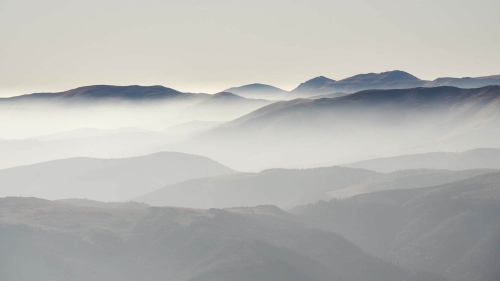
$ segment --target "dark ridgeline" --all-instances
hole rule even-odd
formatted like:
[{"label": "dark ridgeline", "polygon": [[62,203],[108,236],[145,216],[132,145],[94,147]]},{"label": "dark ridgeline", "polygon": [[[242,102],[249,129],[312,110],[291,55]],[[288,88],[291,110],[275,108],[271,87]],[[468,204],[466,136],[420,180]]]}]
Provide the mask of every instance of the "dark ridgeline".
[{"label": "dark ridgeline", "polygon": [[77,88],[62,92],[52,93],[38,93],[30,94],[8,98],[2,98],[0,101],[5,102],[17,102],[40,101],[61,103],[70,102],[89,102],[87,101],[102,102],[108,100],[118,100],[139,101],[186,98],[194,98],[201,94],[183,93],[173,89],[162,86],[140,86],[136,85],[128,86],[98,85],[91,85]]},{"label": "dark ridgeline", "polygon": [[[500,85],[500,75],[495,75],[480,77],[465,77],[461,78],[445,77],[438,78],[432,81],[422,80],[404,71],[396,70],[379,73],[372,73],[360,74],[340,80],[335,80],[322,76],[316,77],[302,83],[290,92],[271,85],[256,83],[226,89],[222,92],[229,92],[246,98],[257,99],[279,100],[311,97],[322,95],[326,96],[341,93],[354,93],[360,91],[372,89],[404,89],[420,87],[432,87],[449,86],[461,88],[478,88],[491,85]],[[208,94],[185,93],[166,87],[158,85],[152,86],[141,86],[137,85],[125,86],[101,85],[91,85],[56,93],[37,93],[24,95],[11,98],[0,98],[0,102],[36,101],[74,102],[116,100],[143,101],[153,101],[173,99],[194,99],[203,97]]]}]

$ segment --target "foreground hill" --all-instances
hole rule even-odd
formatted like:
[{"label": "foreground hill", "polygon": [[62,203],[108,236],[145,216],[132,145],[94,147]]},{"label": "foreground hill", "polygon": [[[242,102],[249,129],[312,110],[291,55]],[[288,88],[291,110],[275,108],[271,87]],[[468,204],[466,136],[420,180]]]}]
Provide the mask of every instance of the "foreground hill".
[{"label": "foreground hill", "polygon": [[386,90],[370,90],[336,98],[312,99],[299,99],[274,103],[205,133],[181,145],[169,149],[203,155],[222,161],[241,170],[255,168],[254,163],[265,163],[269,166],[257,168],[327,166],[333,164],[346,163],[386,154],[399,155],[413,151],[417,153],[431,151],[460,151],[480,147],[498,147],[500,135],[497,125],[500,120],[500,86],[489,86],[476,89],[462,89],[451,87],[421,88]]},{"label": "foreground hill", "polygon": [[303,83],[289,93],[291,97],[307,97],[317,95],[324,95],[339,92],[352,93],[364,90],[375,89],[402,89],[418,87],[427,87],[450,86],[462,88],[477,88],[492,85],[500,85],[500,75],[495,76],[477,77],[473,78],[469,77],[461,78],[438,78],[433,81],[422,80],[404,71],[397,70],[378,73],[374,73],[360,74],[337,81],[322,76],[314,78]]},{"label": "foreground hill", "polygon": [[78,198],[85,198],[106,201],[121,201],[157,189],[165,185],[179,182],[195,178],[214,176],[234,173],[234,171],[208,158],[192,155],[168,152],[163,152],[150,155],[130,158],[114,159],[74,158],[47,162],[31,165],[0,170],[0,196],[36,196],[49,199]]},{"label": "foreground hill", "polygon": [[258,173],[248,173],[191,180],[166,186],[160,189],[136,198],[132,198],[133,201],[142,202],[156,206],[171,206],[205,208],[220,208],[240,206],[249,206],[265,204],[272,204],[284,208],[289,208],[297,205],[315,202],[335,197],[341,198],[366,193],[390,189],[405,189],[429,186],[457,181],[496,171],[484,169],[461,171],[435,170],[410,170],[386,174],[378,173],[367,170],[338,167],[327,167],[301,170],[297,169],[276,169],[268,170]]},{"label": "foreground hill", "polygon": [[279,88],[269,85],[254,83],[255,84],[250,84],[238,87],[234,87],[224,90],[224,92],[228,92],[247,98],[258,99],[277,100],[285,98],[288,92]]},{"label": "foreground hill", "polygon": [[460,170],[465,169],[483,168],[500,169],[500,149],[496,148],[483,148],[470,150],[458,153],[446,152],[438,152],[422,154],[407,155],[392,157],[375,159],[357,162],[345,165],[349,167],[362,168],[382,172],[390,172],[399,170],[425,168],[438,169]]},{"label": "foreground hill", "polygon": [[292,211],[314,225],[326,230],[338,233],[348,238],[365,250],[375,255],[408,267],[444,275],[455,280],[488,281],[497,280],[500,274],[500,173],[492,173],[465,180],[439,186],[407,190],[385,191],[361,195],[345,200],[333,200],[296,208]]},{"label": "foreground hill", "polygon": [[383,280],[392,281],[443,280],[438,277],[409,271],[374,258],[368,255],[339,235],[307,227],[276,207],[268,206],[222,210],[202,210],[171,208],[154,208],[130,210],[116,210],[73,206],[32,198],[2,198],[0,202],[0,249],[0,275],[9,280],[132,280],[223,280],[296,281],[357,280]]}]

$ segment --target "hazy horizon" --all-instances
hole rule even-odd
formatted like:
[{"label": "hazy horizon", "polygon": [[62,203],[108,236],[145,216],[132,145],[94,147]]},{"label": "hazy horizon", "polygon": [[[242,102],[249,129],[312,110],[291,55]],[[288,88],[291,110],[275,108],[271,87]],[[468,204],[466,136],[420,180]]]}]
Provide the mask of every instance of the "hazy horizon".
[{"label": "hazy horizon", "polygon": [[500,28],[496,11],[500,10],[500,2],[490,0],[458,2],[452,0],[407,2],[377,1],[292,1],[280,0],[271,2],[262,0],[243,3],[219,0],[208,3],[201,1],[182,2],[149,0],[144,2],[106,0],[98,3],[54,0],[42,2],[2,0],[0,4],[0,31],[2,43],[0,47],[0,97],[41,92],[56,92],[87,85],[105,84],[114,85],[162,85],[186,92],[218,92],[227,88],[252,83],[264,83],[288,90],[309,79],[321,75],[337,80],[361,73],[378,72],[400,69],[427,81],[440,77],[472,77],[500,74],[500,38],[494,35]]}]

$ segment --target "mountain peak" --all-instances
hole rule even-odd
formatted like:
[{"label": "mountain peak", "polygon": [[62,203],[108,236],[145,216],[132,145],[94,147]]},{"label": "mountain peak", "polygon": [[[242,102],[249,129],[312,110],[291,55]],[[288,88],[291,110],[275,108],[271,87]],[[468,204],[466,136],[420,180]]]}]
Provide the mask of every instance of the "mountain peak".
[{"label": "mountain peak", "polygon": [[264,99],[273,100],[282,98],[288,92],[279,88],[270,85],[258,83],[254,83],[236,87],[234,87],[224,90],[224,92],[230,92],[245,98]]},{"label": "mountain peak", "polygon": [[363,90],[372,89],[384,89],[407,88],[419,87],[424,85],[426,81],[424,81],[406,72],[397,70],[378,73],[370,73],[360,74],[336,81],[322,76],[316,77],[301,84],[291,92],[301,96],[306,96],[331,94],[336,92],[351,93]]},{"label": "mountain peak", "polygon": [[212,98],[223,98],[240,99],[244,99],[244,98],[240,96],[230,92],[222,91],[224,92],[215,93],[217,94],[212,95]]},{"label": "mountain peak", "polygon": [[297,94],[297,93],[301,94],[304,93],[311,93],[319,89],[334,83],[337,81],[331,79],[324,76],[318,76],[300,84],[298,87],[291,91],[291,93]]},{"label": "mountain peak", "polygon": [[345,82],[356,80],[359,80],[359,82],[370,82],[380,80],[388,80],[393,81],[402,80],[409,81],[407,80],[419,81],[423,81],[418,78],[406,72],[398,70],[392,70],[394,71],[389,71],[378,73],[370,73],[360,74],[353,76],[337,81],[338,83]]},{"label": "mountain peak", "polygon": [[61,92],[45,93],[36,93],[7,98],[13,100],[45,99],[50,100],[66,101],[77,100],[90,100],[111,99],[134,100],[161,99],[164,98],[176,97],[184,95],[190,95],[192,94],[183,93],[173,89],[158,85],[152,86],[147,86],[131,85],[127,86],[105,85],[90,85],[76,88]]}]

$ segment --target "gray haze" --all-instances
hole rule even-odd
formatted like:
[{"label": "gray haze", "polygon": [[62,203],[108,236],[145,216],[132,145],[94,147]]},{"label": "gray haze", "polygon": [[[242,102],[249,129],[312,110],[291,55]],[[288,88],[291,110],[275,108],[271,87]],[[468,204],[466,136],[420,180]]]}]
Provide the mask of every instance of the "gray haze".
[{"label": "gray haze", "polygon": [[500,281],[500,51],[499,0],[460,1],[452,0],[391,1],[387,0],[159,1],[0,0],[0,280],[95,281],[332,281]]},{"label": "gray haze", "polygon": [[448,0],[395,1],[387,0],[357,0],[353,1],[327,0],[300,1],[282,0],[231,1],[227,0],[203,1],[164,1],[156,0],[134,1],[106,0],[102,1],[32,0],[1,0],[0,6],[0,96],[10,96],[39,91],[59,91],[84,85],[99,84],[128,85],[132,83],[146,85],[166,85],[185,91],[215,93],[234,86],[260,82],[290,90],[303,81],[321,75],[337,80],[360,73],[379,72],[395,69],[403,69],[423,79],[432,80],[438,77],[484,76],[500,73],[500,38],[495,36],[500,28],[497,12],[500,8],[499,0],[458,1]]}]

